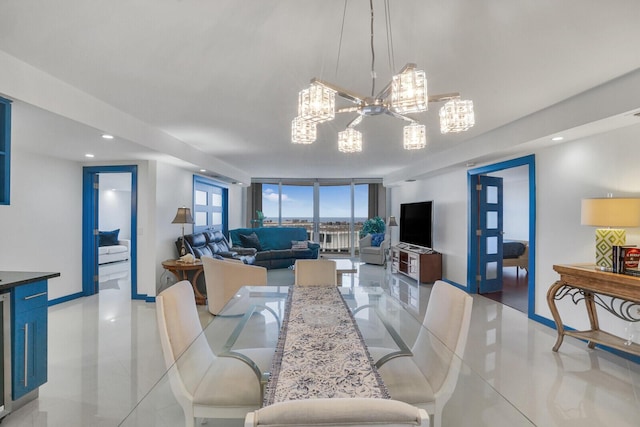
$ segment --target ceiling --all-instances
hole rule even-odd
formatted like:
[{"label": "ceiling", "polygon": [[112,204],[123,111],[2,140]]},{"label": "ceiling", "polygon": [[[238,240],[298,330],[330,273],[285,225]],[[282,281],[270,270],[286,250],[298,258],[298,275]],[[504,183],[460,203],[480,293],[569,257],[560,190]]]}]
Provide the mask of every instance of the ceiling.
[{"label": "ceiling", "polygon": [[[25,149],[83,162],[85,153],[91,151],[95,161],[156,159],[223,175],[233,181],[243,177],[298,178],[380,178],[413,174],[422,163],[451,151],[465,163],[464,146],[504,126],[640,68],[637,41],[640,35],[640,3],[636,0],[510,0],[408,0],[389,2],[390,50],[385,27],[385,2],[374,0],[374,49],[377,93],[403,65],[411,61],[426,71],[430,94],[457,92],[474,102],[477,126],[462,134],[439,135],[438,103],[417,117],[429,128],[429,147],[415,152],[402,150],[402,121],[387,116],[367,117],[358,127],[364,138],[363,152],[349,155],[337,152],[337,133],[355,116],[347,114],[318,127],[318,141],[308,146],[290,144],[290,122],[297,113],[297,94],[314,76],[367,96],[372,92],[369,1],[336,1],[272,0],[138,0],[133,2],[57,0],[51,3],[34,0],[3,0],[0,4],[0,50],[9,60],[27,64],[61,93],[84,94],[82,109],[96,111],[89,121],[87,111],[70,112],[73,95],[56,98],[45,89],[29,91],[15,74],[6,79],[20,84],[0,86],[0,93],[14,99],[14,134]],[[500,148],[483,157],[484,161],[506,155]],[[102,141],[101,132],[114,133],[114,141]],[[114,120],[116,110],[124,119]]]}]

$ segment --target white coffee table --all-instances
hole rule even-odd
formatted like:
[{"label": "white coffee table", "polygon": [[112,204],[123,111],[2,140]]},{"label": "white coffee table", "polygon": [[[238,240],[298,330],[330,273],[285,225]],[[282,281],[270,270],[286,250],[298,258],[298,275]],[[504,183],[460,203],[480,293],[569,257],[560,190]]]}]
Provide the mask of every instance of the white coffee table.
[{"label": "white coffee table", "polygon": [[339,287],[342,283],[342,275],[345,274],[357,273],[357,268],[363,262],[358,261],[354,261],[348,258],[327,258],[335,262],[336,262],[337,284]]}]

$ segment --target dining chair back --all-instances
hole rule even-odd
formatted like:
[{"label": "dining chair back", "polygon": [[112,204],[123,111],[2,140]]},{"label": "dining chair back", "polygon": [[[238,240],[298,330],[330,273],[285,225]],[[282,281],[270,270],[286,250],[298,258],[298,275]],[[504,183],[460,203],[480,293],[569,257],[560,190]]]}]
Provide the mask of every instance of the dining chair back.
[{"label": "dining chair back", "polygon": [[202,256],[203,267],[206,285],[207,299],[207,303],[208,309],[211,314],[218,315],[227,302],[235,295],[242,286],[262,286],[267,285],[267,269],[260,266],[247,265],[240,261],[228,259],[223,260],[217,259],[207,256]]},{"label": "dining chair back", "polygon": [[320,259],[300,259],[296,261],[294,268],[295,276],[294,284],[298,286],[337,286],[337,271],[336,262],[332,260]]},{"label": "dining chair back", "polygon": [[[261,401],[261,387],[260,378],[249,365],[237,359],[228,357],[217,357],[211,349],[203,332],[195,302],[194,293],[190,283],[184,279],[161,292],[156,298],[156,314],[162,350],[172,392],[184,411],[186,427],[194,427],[194,418],[244,418],[246,413],[260,407]],[[265,357],[270,360],[273,350],[264,349]],[[249,349],[257,354],[261,349]]]},{"label": "dining chair back", "polygon": [[390,427],[421,426],[425,427],[429,425],[429,417],[426,411],[397,400],[368,398],[320,398],[316,399],[293,400],[274,404],[246,414],[244,427],[288,427],[342,426],[359,427]]},{"label": "dining chair back", "polygon": [[[465,349],[470,325],[473,299],[469,294],[439,279],[434,284],[431,291],[422,327],[414,344],[411,349],[413,355],[409,361],[402,358],[393,359],[379,367],[379,371],[392,397],[427,410],[433,417],[434,426],[440,427],[443,408],[455,390],[461,366],[461,359]],[[378,357],[389,350],[373,348],[369,350]]]}]

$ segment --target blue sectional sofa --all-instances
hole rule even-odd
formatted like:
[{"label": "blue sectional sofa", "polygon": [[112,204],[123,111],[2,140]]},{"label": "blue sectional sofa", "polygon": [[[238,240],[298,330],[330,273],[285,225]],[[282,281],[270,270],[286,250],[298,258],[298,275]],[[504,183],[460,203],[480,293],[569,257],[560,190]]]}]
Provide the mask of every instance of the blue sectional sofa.
[{"label": "blue sectional sofa", "polygon": [[318,259],[320,244],[308,241],[307,230],[301,227],[260,227],[256,228],[241,228],[230,230],[229,235],[232,246],[231,251],[238,251],[248,248],[256,248],[254,264],[270,269],[281,268],[287,268],[294,264],[297,259]]}]

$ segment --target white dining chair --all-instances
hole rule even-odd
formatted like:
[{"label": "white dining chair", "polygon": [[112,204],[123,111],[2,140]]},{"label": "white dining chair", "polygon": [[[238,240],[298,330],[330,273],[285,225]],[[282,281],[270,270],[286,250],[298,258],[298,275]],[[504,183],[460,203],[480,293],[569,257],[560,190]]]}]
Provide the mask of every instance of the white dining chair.
[{"label": "white dining chair", "polygon": [[262,401],[262,373],[269,369],[273,355],[273,349],[247,349],[239,350],[256,363],[254,367],[238,359],[230,357],[217,357],[211,349],[203,333],[196,306],[192,286],[184,279],[161,292],[156,298],[156,314],[163,354],[172,392],[183,410],[185,418],[185,426],[194,427],[194,418],[235,418],[243,419],[247,412],[260,408]]},{"label": "white dining chair", "polygon": [[229,259],[221,260],[206,256],[201,256],[205,278],[207,297],[207,303],[208,309],[211,314],[218,315],[222,309],[228,302],[238,291],[243,286],[262,286],[267,285],[267,269],[260,266],[247,265],[240,261]]},{"label": "white dining chair", "polygon": [[[454,392],[461,366],[461,359],[466,345],[470,323],[473,299],[469,294],[443,281],[438,280],[434,284],[429,298],[423,325],[411,350],[413,354],[412,358],[401,357],[390,360],[377,368],[393,399],[399,400],[427,410],[436,427],[441,425],[443,407]],[[370,347],[370,353],[375,361],[386,355],[396,350]]]},{"label": "white dining chair", "polygon": [[293,400],[274,404],[246,414],[244,427],[288,427],[344,426],[355,427],[386,427],[419,426],[425,427],[429,425],[429,417],[426,411],[397,400],[368,398],[320,398],[316,399]]},{"label": "white dining chair", "polygon": [[337,286],[337,271],[336,262],[332,260],[320,259],[310,259],[306,260],[300,259],[295,261],[294,272],[295,277],[294,284],[297,286]]}]

